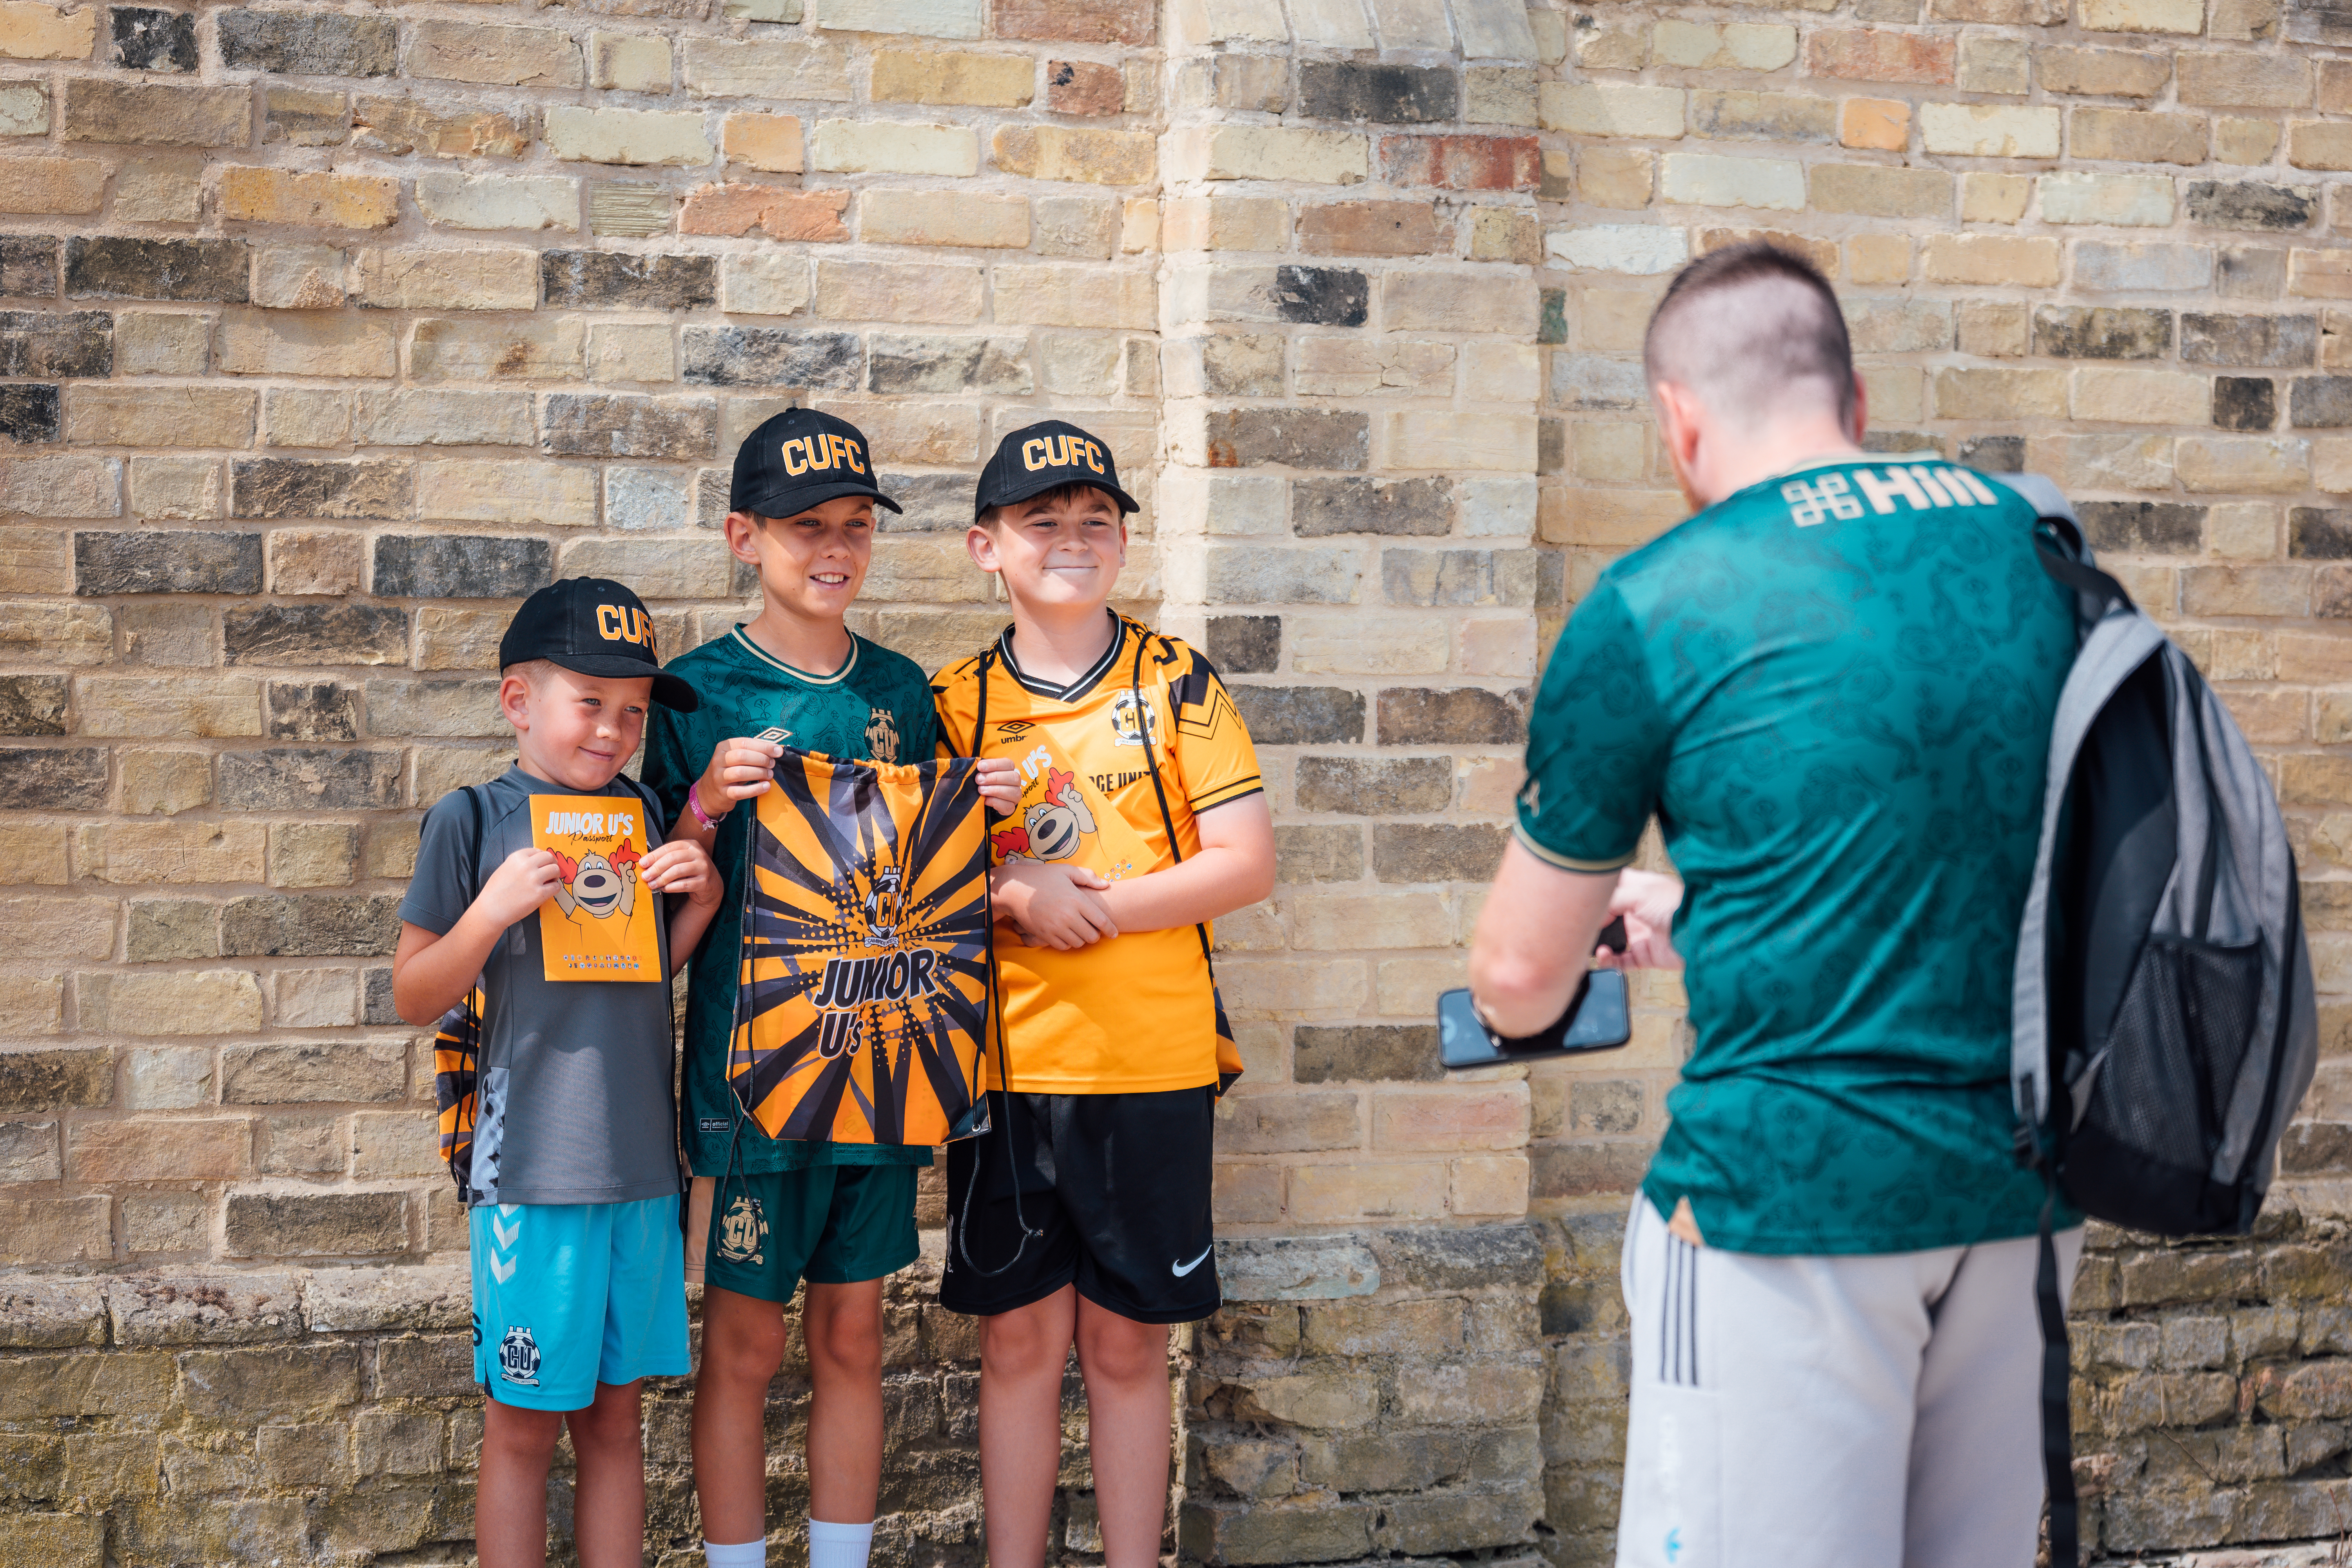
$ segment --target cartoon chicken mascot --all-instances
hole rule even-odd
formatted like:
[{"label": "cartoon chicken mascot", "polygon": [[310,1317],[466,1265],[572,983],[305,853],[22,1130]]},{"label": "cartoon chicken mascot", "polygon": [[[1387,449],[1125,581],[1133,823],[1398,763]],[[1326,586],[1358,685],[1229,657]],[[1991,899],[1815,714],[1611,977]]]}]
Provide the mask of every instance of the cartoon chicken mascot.
[{"label": "cartoon chicken mascot", "polygon": [[1073,773],[1049,768],[1045,799],[1025,808],[1022,826],[992,834],[992,841],[1005,861],[1024,858],[1050,861],[1065,859],[1077,853],[1082,837],[1097,832],[1097,823]]}]

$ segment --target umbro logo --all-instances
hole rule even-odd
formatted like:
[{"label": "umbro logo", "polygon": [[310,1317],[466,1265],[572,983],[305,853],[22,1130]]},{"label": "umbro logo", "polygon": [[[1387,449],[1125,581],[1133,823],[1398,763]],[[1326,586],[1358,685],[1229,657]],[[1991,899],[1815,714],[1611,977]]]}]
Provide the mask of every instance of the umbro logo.
[{"label": "umbro logo", "polygon": [[1001,722],[998,727],[999,733],[1006,738],[1016,740],[1036,726],[1034,721],[1024,720],[1015,720]]}]

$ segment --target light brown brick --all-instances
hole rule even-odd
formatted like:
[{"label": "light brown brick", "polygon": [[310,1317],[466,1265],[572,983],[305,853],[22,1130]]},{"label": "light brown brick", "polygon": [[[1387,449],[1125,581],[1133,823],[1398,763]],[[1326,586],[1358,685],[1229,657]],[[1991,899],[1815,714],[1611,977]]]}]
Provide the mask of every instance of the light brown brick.
[{"label": "light brown brick", "polygon": [[859,238],[867,243],[1021,249],[1027,247],[1031,238],[1030,202],[1019,195],[953,191],[867,190],[859,196]]},{"label": "light brown brick", "polygon": [[106,165],[95,160],[67,158],[14,158],[0,162],[0,212],[17,214],[90,214],[99,210],[106,182]]},{"label": "light brown brick", "polygon": [[2006,285],[2032,288],[2054,288],[2060,276],[2061,248],[2058,240],[2040,237],[2016,237],[1972,234],[1928,237],[1922,252],[1923,272],[1929,281],[1952,284]]},{"label": "light brown brick", "polygon": [[411,32],[405,71],[413,77],[485,84],[574,89],[583,85],[584,75],[579,43],[557,28],[493,26],[436,20],[417,22]]},{"label": "light brown brick", "polygon": [[721,150],[727,160],[766,172],[799,173],[804,166],[804,149],[801,122],[796,116],[751,112],[729,113],[722,123]]},{"label": "light brown brick", "polygon": [[1839,139],[1843,146],[1900,152],[1906,147],[1909,136],[1910,105],[1903,100],[1848,99],[1841,105]]},{"label": "light brown brick", "polygon": [[51,5],[41,0],[10,0],[0,7],[0,57],[21,59],[85,60],[89,59],[101,13],[94,5],[71,8]]},{"label": "light brown brick", "polygon": [[1029,104],[1035,89],[1036,63],[1033,56],[911,49],[877,48],[871,62],[870,96],[875,102],[908,102],[1016,109]]},{"label": "light brown brick", "polygon": [[241,166],[222,170],[220,184],[221,216],[227,221],[362,229],[384,227],[398,220],[399,181],[391,178]]}]

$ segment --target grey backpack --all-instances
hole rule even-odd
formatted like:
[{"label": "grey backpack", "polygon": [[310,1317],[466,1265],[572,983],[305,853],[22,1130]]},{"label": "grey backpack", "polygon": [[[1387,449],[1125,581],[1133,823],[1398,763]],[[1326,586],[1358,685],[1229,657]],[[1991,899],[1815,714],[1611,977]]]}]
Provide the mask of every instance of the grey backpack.
[{"label": "grey backpack", "polygon": [[[2089,1215],[2169,1237],[2250,1230],[2270,1184],[2283,1130],[2315,1072],[2317,1017],[2294,858],[2271,784],[2231,716],[2189,659],[2095,563],[2068,503],[2045,479],[2017,474],[2000,478],[2036,506],[2042,567],[2077,595],[2078,649],[2053,721],[2040,850],[2021,921],[2014,979],[2012,1068],[2019,1154]],[[2067,1425],[2065,1332],[2052,1240],[2052,1205],[2044,1204],[2039,1292],[2044,1342],[2043,1414],[2052,1564],[2072,1566],[2077,1547]]]}]

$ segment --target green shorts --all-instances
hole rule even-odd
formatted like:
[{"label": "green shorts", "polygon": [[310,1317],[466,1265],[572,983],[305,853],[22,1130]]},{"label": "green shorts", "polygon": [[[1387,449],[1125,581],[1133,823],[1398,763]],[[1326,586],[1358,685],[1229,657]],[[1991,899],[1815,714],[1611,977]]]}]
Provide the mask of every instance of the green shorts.
[{"label": "green shorts", "polygon": [[920,1250],[915,1217],[918,1168],[910,1165],[835,1165],[775,1173],[695,1178],[690,1198],[688,1239],[688,1279],[779,1304],[790,1300],[801,1280],[842,1285],[883,1278],[916,1261]]}]

